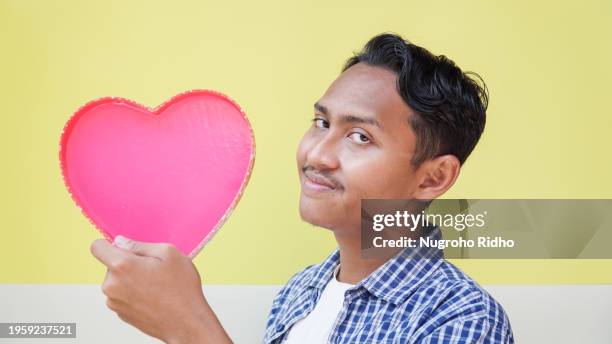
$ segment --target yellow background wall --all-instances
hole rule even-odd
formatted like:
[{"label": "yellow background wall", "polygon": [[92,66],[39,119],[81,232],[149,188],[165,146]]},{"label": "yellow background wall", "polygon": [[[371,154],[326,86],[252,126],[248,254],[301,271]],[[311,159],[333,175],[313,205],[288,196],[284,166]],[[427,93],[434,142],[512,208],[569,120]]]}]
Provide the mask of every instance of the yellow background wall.
[{"label": "yellow background wall", "polygon": [[[224,227],[195,260],[205,283],[280,284],[306,265],[321,261],[336,245],[330,232],[301,222],[298,211],[299,188],[295,158],[296,147],[312,116],[312,106],[339,72],[344,61],[374,35],[384,31],[396,32],[438,54],[450,56],[464,69],[477,71],[487,82],[491,95],[486,132],[464,169],[456,186],[445,196],[452,198],[612,198],[610,86],[612,82],[611,1],[536,2],[532,1],[248,1],[44,1],[0,0],[0,93],[2,100],[0,135],[1,164],[0,233],[0,283],[100,283],[106,270],[89,254],[89,244],[100,236],[74,205],[62,183],[58,159],[58,143],[62,127],[72,113],[85,102],[103,96],[122,96],[152,107],[181,91],[197,88],[215,89],[233,97],[249,116],[255,132],[257,151],[254,171],[243,198]],[[612,283],[612,260],[494,261],[459,261],[458,265],[482,283]]]}]

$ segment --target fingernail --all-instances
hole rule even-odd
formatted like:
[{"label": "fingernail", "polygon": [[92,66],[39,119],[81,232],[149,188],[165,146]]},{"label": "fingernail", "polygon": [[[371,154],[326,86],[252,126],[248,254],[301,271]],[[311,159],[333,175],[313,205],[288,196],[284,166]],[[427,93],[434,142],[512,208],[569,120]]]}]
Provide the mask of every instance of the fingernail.
[{"label": "fingernail", "polygon": [[117,246],[124,247],[128,246],[130,240],[120,235],[117,235],[114,240],[114,242]]}]

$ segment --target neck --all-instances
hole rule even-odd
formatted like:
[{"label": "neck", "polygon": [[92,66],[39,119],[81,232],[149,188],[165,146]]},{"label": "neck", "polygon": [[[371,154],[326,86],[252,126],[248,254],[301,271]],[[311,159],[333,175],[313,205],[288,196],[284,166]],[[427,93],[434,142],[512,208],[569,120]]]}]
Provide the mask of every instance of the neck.
[{"label": "neck", "polygon": [[361,236],[349,235],[345,232],[339,231],[333,231],[338,244],[340,256],[340,270],[338,274],[338,281],[345,283],[356,284],[365,278],[378,268],[384,264],[389,259],[373,258],[363,258],[361,254]]}]

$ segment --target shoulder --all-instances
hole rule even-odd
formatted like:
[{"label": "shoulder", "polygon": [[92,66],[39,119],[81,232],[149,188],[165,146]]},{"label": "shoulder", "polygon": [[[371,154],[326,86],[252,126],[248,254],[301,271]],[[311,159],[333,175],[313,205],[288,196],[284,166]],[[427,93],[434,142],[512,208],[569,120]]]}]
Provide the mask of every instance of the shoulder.
[{"label": "shoulder", "polygon": [[308,283],[312,278],[318,265],[310,265],[293,274],[286,283],[279,291],[274,298],[269,316],[269,321],[276,317],[282,310],[288,307],[290,303],[301,295],[304,295],[304,291],[307,289]]},{"label": "shoulder", "polygon": [[509,320],[503,307],[481,286],[457,267],[445,260],[428,281],[420,286],[418,293],[428,296],[427,306],[424,313],[427,319],[421,328],[421,334],[433,336],[437,333],[442,334],[449,332],[466,333],[473,335],[486,335],[486,338],[495,338],[499,337],[508,338],[512,342],[512,332]]},{"label": "shoulder", "polygon": [[285,285],[281,289],[274,300],[282,301],[287,298],[296,297],[302,295],[305,290],[310,286],[320,287],[326,284],[332,271],[339,261],[339,250],[335,249],[320,263],[307,266],[291,276]]},{"label": "shoulder", "polygon": [[308,266],[297,272],[292,275],[286,283],[280,290],[275,298],[286,297],[291,294],[296,293],[300,293],[307,285],[309,281],[311,281],[315,274],[319,264],[314,264]]},{"label": "shoulder", "polygon": [[470,311],[461,313],[462,317],[471,315],[479,317],[486,317],[493,321],[508,321],[502,306],[480,285],[456,266],[445,260],[436,273],[433,280],[433,284],[439,288],[440,292],[439,307],[446,307],[450,306],[457,307],[462,310],[468,310]]}]

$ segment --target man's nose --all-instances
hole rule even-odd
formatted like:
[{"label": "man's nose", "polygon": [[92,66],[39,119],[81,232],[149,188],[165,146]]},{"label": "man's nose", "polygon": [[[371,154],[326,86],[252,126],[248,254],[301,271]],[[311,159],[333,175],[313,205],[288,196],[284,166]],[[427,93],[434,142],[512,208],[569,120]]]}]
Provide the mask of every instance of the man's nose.
[{"label": "man's nose", "polygon": [[310,165],[319,170],[336,169],[339,165],[339,161],[337,152],[338,148],[338,141],[330,134],[328,134],[317,142],[308,153],[307,158],[307,165]]}]

